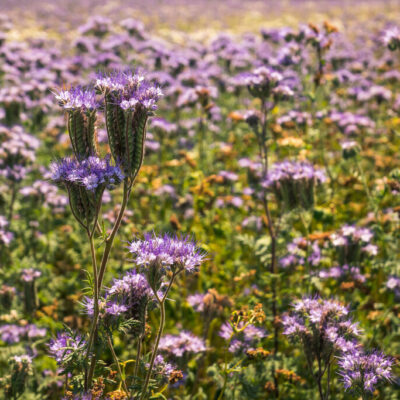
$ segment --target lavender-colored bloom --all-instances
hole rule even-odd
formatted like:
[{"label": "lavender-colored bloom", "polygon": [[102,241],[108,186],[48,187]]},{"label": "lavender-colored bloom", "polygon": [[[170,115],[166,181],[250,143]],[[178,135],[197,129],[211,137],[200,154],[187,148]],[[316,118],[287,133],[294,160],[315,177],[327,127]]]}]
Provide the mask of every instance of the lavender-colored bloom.
[{"label": "lavender-colored bloom", "polygon": [[305,162],[283,161],[274,164],[271,168],[267,175],[265,183],[264,183],[266,187],[269,187],[276,183],[282,183],[282,181],[287,180],[299,181],[306,180],[314,180],[319,183],[322,183],[326,181],[326,177],[325,173],[321,170],[315,168],[311,163]]},{"label": "lavender-colored bloom", "polygon": [[0,216],[0,243],[1,243],[7,246],[10,244],[14,236],[12,232],[7,231],[6,229],[9,224],[9,223],[5,217],[1,215]]},{"label": "lavender-colored bloom", "polygon": [[175,132],[177,129],[177,125],[166,120],[162,118],[153,118],[151,121],[151,128],[154,129],[160,130],[162,132],[170,134],[171,133]]},{"label": "lavender-colored bloom", "polygon": [[24,326],[21,326],[13,324],[9,324],[0,326],[0,339],[4,342],[10,344],[18,343],[24,338],[34,339],[44,337],[47,332],[45,328],[40,328],[33,324],[29,324]]},{"label": "lavender-colored bloom", "polygon": [[140,106],[147,110],[154,110],[157,108],[156,104],[157,102],[163,94],[161,89],[156,85],[145,79],[144,75],[130,71],[123,72],[119,71],[111,74],[97,74],[95,87],[102,93],[112,95],[115,103],[119,105],[124,110],[134,110]]},{"label": "lavender-colored bloom", "polygon": [[326,176],[324,171],[315,167],[307,162],[284,161],[273,164],[269,171],[263,184],[264,187],[269,188],[273,191],[278,201],[286,207],[286,209],[291,210],[297,207],[308,209],[314,204],[314,190],[317,185],[326,181]]},{"label": "lavender-colored bloom", "polygon": [[323,279],[334,278],[332,279],[342,280],[346,278],[362,283],[365,282],[366,278],[361,272],[359,267],[345,265],[340,267],[336,266],[326,270],[321,270],[319,273],[319,277]]},{"label": "lavender-colored bloom", "polygon": [[24,132],[23,128],[19,126],[15,126],[9,129],[0,125],[0,175],[12,181],[20,181],[25,178],[26,174],[31,171],[29,165],[33,163],[36,159],[35,152],[41,143],[36,138]]},{"label": "lavender-colored bloom", "polygon": [[345,264],[353,265],[359,263],[364,255],[373,256],[377,255],[378,251],[377,246],[371,243],[374,234],[370,229],[358,227],[354,225],[344,225],[336,232],[331,235],[330,238],[331,245],[336,248],[339,254],[339,262],[344,265]]},{"label": "lavender-colored bloom", "polygon": [[186,331],[183,331],[177,335],[166,335],[161,338],[159,345],[159,350],[167,353],[177,358],[180,358],[184,356],[192,353],[197,354],[206,351],[206,348],[204,340],[194,335],[190,332]]},{"label": "lavender-colored bloom", "polygon": [[321,249],[317,241],[313,242],[302,237],[294,238],[287,246],[287,250],[288,254],[280,259],[280,263],[283,268],[286,268],[298,265],[304,265],[306,257],[307,248],[310,252],[307,259],[309,263],[313,266],[318,266],[320,263],[322,258]]},{"label": "lavender-colored bloom", "polygon": [[[116,305],[120,305],[119,312],[120,314],[124,313],[130,318],[144,322],[145,314],[144,316],[146,306],[155,299],[154,295],[144,275],[136,273],[135,271],[130,271],[120,279],[114,280],[112,285],[106,292],[107,301],[115,301],[113,307],[117,309]],[[109,310],[109,306],[107,306],[105,312],[110,314]]]},{"label": "lavender-colored bloom", "polygon": [[349,319],[349,312],[347,308],[340,303],[334,300],[324,300],[320,298],[314,298],[306,297],[293,303],[293,312],[289,315],[285,316],[282,321],[284,329],[283,334],[289,337],[299,339],[305,347],[305,352],[311,357],[317,357],[322,354],[331,354],[340,350],[349,349],[355,346],[354,340],[360,333],[358,326]]},{"label": "lavender-colored bloom", "polygon": [[399,48],[400,48],[400,29],[397,27],[392,27],[384,31],[384,33],[382,37],[382,41],[384,45],[386,45],[389,49],[393,51]]},{"label": "lavender-colored bloom", "polygon": [[78,335],[73,336],[66,332],[58,333],[56,338],[50,341],[49,346],[49,352],[52,357],[56,360],[58,364],[62,365],[66,360],[68,355],[69,355],[73,352],[83,352],[86,346],[86,342],[83,338]]},{"label": "lavender-colored bloom", "polygon": [[96,99],[96,92],[92,89],[85,89],[79,86],[68,90],[62,90],[55,94],[55,97],[61,107],[68,111],[81,110],[86,110],[90,111],[95,110],[99,108],[99,104]]},{"label": "lavender-colored bloom", "polygon": [[37,197],[45,207],[50,207],[56,212],[63,212],[65,209],[65,207],[68,203],[68,196],[58,194],[58,187],[49,183],[48,181],[41,180],[37,180],[30,186],[26,186],[20,189],[20,194],[25,197],[30,196]]},{"label": "lavender-colored bloom", "polygon": [[94,191],[99,187],[106,187],[110,190],[123,180],[124,176],[119,166],[111,166],[109,157],[102,159],[92,156],[81,161],[71,158],[65,158],[58,162],[53,162],[50,167],[52,174],[52,179],[57,182],[64,183],[68,186],[70,184],[81,186],[90,191]]},{"label": "lavender-colored bloom", "polygon": [[28,269],[23,269],[22,272],[21,279],[25,282],[31,282],[35,280],[42,275],[41,271],[33,269],[34,268],[30,268]]},{"label": "lavender-colored bloom", "polygon": [[204,310],[204,305],[203,301],[205,296],[205,294],[204,294],[196,293],[198,294],[194,294],[187,297],[187,300],[190,306],[194,308],[196,312],[203,312]]},{"label": "lavender-colored bloom", "polygon": [[350,389],[361,395],[374,392],[377,386],[383,382],[390,382],[392,379],[392,369],[394,362],[391,358],[386,356],[382,353],[377,351],[369,353],[366,353],[360,349],[353,349],[353,350],[343,354],[339,359],[340,374],[342,377],[343,383],[346,390]]},{"label": "lavender-colored bloom", "polygon": [[188,272],[194,272],[205,259],[205,255],[200,249],[195,242],[191,240],[188,236],[180,238],[176,236],[173,237],[166,234],[163,236],[158,236],[146,233],[143,240],[138,239],[130,243],[129,252],[134,255],[134,261],[138,266],[145,267],[156,264],[164,268],[176,267],[180,270],[185,270]]},{"label": "lavender-colored bloom", "polygon": [[[159,375],[169,380],[174,371],[176,371],[176,366],[166,361],[163,356],[159,354],[160,355],[157,355],[154,361],[154,372]],[[149,365],[149,364],[145,365],[148,369]]]},{"label": "lavender-colored bloom", "polygon": [[346,112],[332,111],[329,115],[329,119],[337,124],[338,128],[346,135],[350,136],[351,135],[357,134],[365,130],[373,130],[375,127],[375,122],[368,117],[363,115],[355,114],[350,112]]}]

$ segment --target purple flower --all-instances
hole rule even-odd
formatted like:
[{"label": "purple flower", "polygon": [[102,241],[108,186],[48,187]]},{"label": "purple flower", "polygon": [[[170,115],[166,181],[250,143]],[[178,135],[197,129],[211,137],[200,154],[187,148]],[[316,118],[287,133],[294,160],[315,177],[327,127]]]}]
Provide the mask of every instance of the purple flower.
[{"label": "purple flower", "polygon": [[297,207],[308,209],[314,204],[314,187],[326,181],[326,176],[324,171],[316,168],[308,162],[287,161],[278,162],[273,165],[268,172],[263,183],[263,186],[272,190],[277,198],[277,201],[284,205],[286,209],[291,210]]},{"label": "purple flower", "polygon": [[264,184],[267,188],[277,183],[281,183],[286,180],[299,181],[305,180],[307,181],[312,180],[318,183],[322,183],[326,181],[326,176],[324,171],[315,168],[314,166],[307,162],[284,161],[273,164],[273,165],[267,175],[266,180]]},{"label": "purple flower", "polygon": [[384,381],[389,382],[392,380],[392,368],[394,361],[380,352],[376,351],[370,353],[366,353],[359,349],[351,349],[353,350],[343,354],[339,359],[340,374],[342,378],[345,389],[350,389],[362,395],[366,393],[370,393],[374,392],[379,383]]},{"label": "purple flower", "polygon": [[387,46],[391,51],[393,51],[399,48],[400,48],[400,29],[397,27],[392,27],[386,30],[385,30],[383,34],[382,39],[383,44]]},{"label": "purple flower", "polygon": [[4,244],[4,245],[8,246],[12,240],[14,236],[13,233],[10,232],[6,230],[6,228],[9,224],[9,223],[5,217],[1,215],[0,216],[0,243]]},{"label": "purple flower", "polygon": [[204,340],[194,335],[190,332],[186,331],[183,331],[177,335],[166,335],[161,338],[159,345],[159,350],[167,353],[177,358],[180,358],[191,353],[198,354],[198,353],[206,351],[206,348]]},{"label": "purple flower", "polygon": [[166,120],[162,118],[153,118],[151,121],[151,128],[154,129],[160,130],[161,132],[168,133],[172,133],[176,131],[177,129],[177,125],[173,123],[171,123]]},{"label": "purple flower", "polygon": [[[138,320],[144,319],[145,307],[155,299],[154,295],[144,275],[136,273],[135,271],[129,271],[123,278],[114,280],[112,286],[106,290],[106,295],[107,301],[113,301],[120,306],[119,313],[127,313],[129,317]],[[105,308],[106,313],[111,314],[111,313],[107,307]],[[116,305],[112,306],[117,309]]]},{"label": "purple flower", "polygon": [[89,191],[93,191],[100,187],[106,187],[110,189],[114,187],[124,179],[124,176],[121,170],[118,166],[111,166],[109,156],[103,159],[93,156],[81,161],[71,158],[65,158],[58,162],[53,162],[50,166],[53,180],[67,185],[71,184],[81,186]]},{"label": "purple flower", "polygon": [[348,316],[349,312],[347,308],[340,303],[334,300],[324,300],[320,298],[314,298],[306,297],[293,303],[293,312],[289,315],[283,318],[284,335],[294,338],[300,339],[305,346],[312,346],[305,351],[310,351],[315,355],[320,352],[331,353],[332,349],[337,351],[346,347],[350,348],[354,345],[352,340],[360,334],[360,330],[356,324],[351,322]]},{"label": "purple flower", "polygon": [[[163,356],[159,354],[160,355],[157,355],[154,361],[154,372],[163,377],[169,380],[172,375],[175,370],[176,372],[176,366],[166,361]],[[149,364],[145,365],[148,369],[149,365]]]},{"label": "purple flower", "polygon": [[79,86],[68,90],[62,90],[55,94],[55,97],[61,107],[68,111],[81,110],[87,110],[91,111],[99,108],[99,104],[96,99],[96,92],[92,89],[85,89]]},{"label": "purple flower", "polygon": [[11,128],[0,126],[0,175],[12,181],[20,181],[25,178],[26,174],[31,171],[29,165],[35,161],[36,157],[35,152],[41,143],[35,137],[26,133],[21,126],[14,126]]},{"label": "purple flower", "polygon": [[82,337],[78,335],[73,336],[67,332],[62,332],[57,335],[56,339],[51,340],[49,344],[49,353],[60,365],[67,361],[67,356],[74,352],[83,352],[86,346],[86,341]]},{"label": "purple flower", "polygon": [[200,249],[195,242],[191,240],[188,236],[180,238],[176,236],[172,237],[166,234],[163,236],[158,236],[146,233],[143,240],[138,239],[130,243],[129,252],[134,255],[134,261],[138,266],[145,267],[156,264],[164,268],[176,267],[180,270],[185,270],[188,272],[194,272],[197,268],[205,260],[205,255]]},{"label": "purple flower", "polygon": [[157,102],[163,94],[161,89],[156,85],[145,79],[144,75],[130,71],[123,72],[119,71],[111,74],[97,74],[95,86],[102,93],[112,95],[114,103],[119,105],[124,110],[134,110],[138,107],[141,107],[147,110],[154,110],[157,108],[156,104]]},{"label": "purple flower", "polygon": [[0,326],[0,339],[4,342],[10,344],[19,343],[23,338],[27,338],[32,339],[43,337],[45,336],[47,332],[45,328],[40,328],[33,324],[29,324],[24,326],[10,324]]},{"label": "purple flower", "polygon": [[22,271],[22,275],[21,277],[24,282],[31,282],[35,280],[42,275],[41,271],[33,269],[34,268],[31,268],[27,269],[23,269]]},{"label": "purple flower", "polygon": [[203,312],[204,310],[204,302],[203,304],[204,297],[207,295],[198,293],[196,294],[194,294],[187,297],[187,300],[190,306],[194,308],[195,311],[199,312]]},{"label": "purple flower", "polygon": [[336,232],[330,236],[330,242],[339,254],[339,260],[342,265],[347,264],[351,265],[358,264],[364,255],[373,256],[377,255],[378,251],[377,246],[371,243],[374,236],[374,234],[370,229],[358,227],[354,225],[344,225]]}]

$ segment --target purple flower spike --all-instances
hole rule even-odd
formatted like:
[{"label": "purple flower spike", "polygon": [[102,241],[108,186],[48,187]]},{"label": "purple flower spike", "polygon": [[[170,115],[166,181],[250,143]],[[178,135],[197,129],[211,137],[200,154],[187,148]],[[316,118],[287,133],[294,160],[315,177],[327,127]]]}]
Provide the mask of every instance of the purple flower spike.
[{"label": "purple flower spike", "polygon": [[58,334],[56,339],[51,340],[49,346],[49,352],[52,357],[56,360],[58,364],[63,364],[66,360],[67,356],[73,352],[78,351],[83,351],[86,345],[86,343],[79,335],[73,336],[66,332]]},{"label": "purple flower spike", "polygon": [[339,360],[340,374],[342,378],[345,389],[354,391],[362,395],[366,393],[373,393],[378,385],[384,381],[389,382],[392,380],[392,368],[394,363],[393,359],[386,356],[382,353],[377,351],[370,353],[366,353],[358,349],[354,350],[344,354]]},{"label": "purple flower spike", "polygon": [[198,248],[196,243],[187,236],[182,238],[165,235],[160,237],[150,234],[146,234],[143,240],[136,240],[130,243],[129,252],[133,254],[135,263],[139,266],[146,267],[156,264],[164,268],[176,268],[190,272],[194,272],[197,268],[205,259],[205,254]]},{"label": "purple flower spike", "polygon": [[62,90],[55,94],[55,97],[61,107],[68,111],[73,110],[81,109],[86,110],[95,110],[99,108],[99,104],[96,100],[96,95],[94,89],[84,89],[80,86],[67,90]]},{"label": "purple flower spike", "polygon": [[65,158],[58,162],[53,162],[50,167],[52,175],[52,179],[57,182],[68,184],[75,184],[79,186],[83,186],[87,191],[93,191],[103,185],[110,189],[114,187],[122,181],[124,177],[123,173],[118,166],[111,166],[109,158],[102,159],[92,156],[81,161],[78,161],[72,158]]}]

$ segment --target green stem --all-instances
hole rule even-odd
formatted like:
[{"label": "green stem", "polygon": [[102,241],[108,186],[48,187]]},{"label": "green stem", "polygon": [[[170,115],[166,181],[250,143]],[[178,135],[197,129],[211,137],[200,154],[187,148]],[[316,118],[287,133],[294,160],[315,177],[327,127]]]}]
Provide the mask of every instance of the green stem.
[{"label": "green stem", "polygon": [[109,334],[107,334],[107,341],[109,348],[111,352],[119,374],[125,391],[128,396],[129,396],[129,392],[127,387],[126,382],[122,373],[119,361],[117,356],[114,350],[112,342],[111,335]]},{"label": "green stem", "polygon": [[377,217],[377,209],[375,201],[369,189],[365,173],[360,161],[358,157],[356,159],[356,166],[359,173],[360,174],[362,183],[368,199],[368,201],[375,214],[376,219]]},{"label": "green stem", "polygon": [[[128,183],[127,179],[124,181],[123,198],[119,214],[112,230],[109,236],[106,240],[106,244],[99,269],[99,273],[96,280],[95,279],[97,293],[101,293],[102,285],[103,280],[109,257],[112,247],[114,239],[118,231],[126,208],[132,187],[132,183]],[[88,346],[88,354],[90,353],[93,343],[95,335],[97,331],[98,313],[94,312],[92,329],[94,326],[94,331],[90,333],[89,341]],[[90,387],[92,381],[95,368],[96,361],[96,357],[94,355],[92,358],[91,364],[87,378],[85,376],[85,386],[86,388]]]},{"label": "green stem", "polygon": [[100,292],[102,284],[109,256],[113,243],[115,237],[118,231],[126,208],[130,194],[132,186],[133,185],[126,182],[128,181],[124,181],[124,185],[123,198],[119,214],[112,230],[109,236],[106,240],[106,244],[101,263],[99,271],[98,287]]},{"label": "green stem", "polygon": [[142,390],[142,394],[140,399],[143,400],[146,398],[148,385],[152,372],[160,340],[164,329],[165,323],[165,302],[169,291],[171,287],[176,276],[174,272],[170,281],[166,291],[162,299],[160,299],[158,295],[156,290],[153,290],[155,296],[159,304],[160,308],[160,323],[158,332],[156,340],[151,358],[149,367],[145,378],[145,382]]},{"label": "green stem", "polygon": [[[86,364],[89,359],[95,336],[97,326],[97,322],[99,311],[99,295],[97,281],[98,283],[98,274],[96,257],[93,237],[89,229],[87,229],[87,232],[90,244],[91,253],[93,270],[94,286],[94,314],[91,328],[89,338],[87,351],[86,356]],[[91,383],[88,379],[88,375],[85,371],[85,389],[87,390]]]}]

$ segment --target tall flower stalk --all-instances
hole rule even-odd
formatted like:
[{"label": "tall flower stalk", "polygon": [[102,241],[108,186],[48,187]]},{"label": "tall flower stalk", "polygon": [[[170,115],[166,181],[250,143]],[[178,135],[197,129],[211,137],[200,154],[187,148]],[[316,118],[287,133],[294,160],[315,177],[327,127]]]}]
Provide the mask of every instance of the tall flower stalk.
[{"label": "tall flower stalk", "polygon": [[[134,261],[137,266],[142,269],[144,274],[157,302],[160,309],[160,322],[156,339],[154,344],[141,395],[141,399],[145,399],[148,393],[147,392],[155,361],[160,341],[165,325],[165,303],[170,290],[177,276],[183,272],[192,273],[196,271],[200,264],[204,261],[205,255],[189,237],[178,238],[166,235],[162,236],[157,236],[148,234],[142,239],[134,240],[129,247],[129,251],[134,257]],[[164,291],[162,287],[166,287]]]},{"label": "tall flower stalk", "polygon": [[[156,108],[156,103],[162,94],[160,89],[148,81],[141,75],[130,72],[97,75],[95,86],[96,90],[90,88],[84,89],[79,87],[61,91],[55,95],[60,105],[66,110],[68,118],[68,129],[74,156],[52,164],[52,174],[54,180],[65,185],[69,195],[70,204],[73,215],[85,230],[90,244],[93,272],[93,316],[86,353],[86,366],[84,384],[86,391],[91,387],[97,359],[96,355],[91,354],[97,336],[99,316],[99,300],[102,291],[104,277],[115,238],[120,226],[135,181],[143,161],[147,119]],[[119,213],[110,234],[105,239],[105,245],[100,264],[98,267],[94,239],[95,233],[99,226],[98,221],[104,190],[113,188],[123,182],[123,195]],[[104,102],[104,112],[111,154],[102,159],[98,157],[97,134],[96,129],[97,113],[100,108],[100,102]],[[111,155],[116,166],[110,164]]]},{"label": "tall flower stalk", "polygon": [[[251,73],[241,75],[239,79],[248,89],[251,95],[260,100],[260,112],[249,112],[246,117],[246,121],[255,134],[257,140],[262,167],[262,176],[266,177],[268,173],[269,156],[268,137],[268,113],[272,109],[279,100],[292,96],[293,92],[288,86],[284,84],[284,79],[281,73],[267,67],[259,67]],[[262,204],[267,222],[269,235],[271,242],[271,259],[269,271],[273,277],[277,276],[277,235],[276,228],[271,215],[269,201],[266,188],[262,187]],[[274,330],[274,355],[276,359],[279,348],[279,335],[277,301],[277,286],[274,281],[272,285],[272,310]],[[275,397],[279,396],[278,380],[276,379],[274,370],[272,371],[275,381]]]}]

